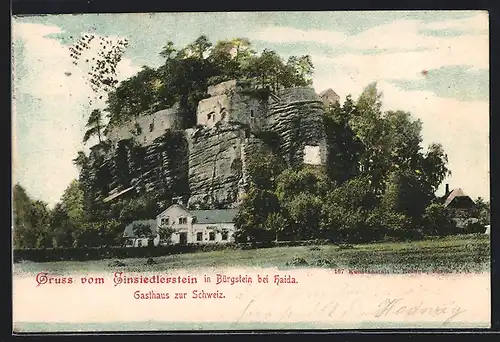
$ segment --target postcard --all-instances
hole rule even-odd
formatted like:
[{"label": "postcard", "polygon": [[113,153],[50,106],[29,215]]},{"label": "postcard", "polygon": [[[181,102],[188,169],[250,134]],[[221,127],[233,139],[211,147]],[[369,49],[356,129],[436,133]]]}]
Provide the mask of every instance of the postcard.
[{"label": "postcard", "polygon": [[212,331],[320,329],[490,328],[489,43],[488,13],[483,11],[388,11],[334,12],[230,12],[31,15],[12,17],[13,145],[12,185],[13,332]]}]

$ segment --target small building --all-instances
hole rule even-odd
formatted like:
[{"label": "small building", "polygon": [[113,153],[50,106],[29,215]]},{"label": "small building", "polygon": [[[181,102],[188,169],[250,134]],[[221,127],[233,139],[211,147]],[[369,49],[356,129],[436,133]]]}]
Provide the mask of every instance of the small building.
[{"label": "small building", "polygon": [[225,243],[234,242],[234,234],[235,230],[234,223],[234,219],[237,211],[234,209],[194,210],[189,210],[180,204],[173,204],[158,215],[156,219],[156,225],[160,228],[169,228],[174,231],[171,235],[171,243],[184,245],[193,243],[200,244]]},{"label": "small building", "polygon": [[319,95],[325,106],[328,107],[331,105],[339,102],[340,98],[335,92],[333,89],[329,88],[329,89],[322,91]]},{"label": "small building", "polygon": [[[138,220],[133,222],[126,226],[123,236],[125,240],[124,247],[145,247],[150,246],[151,242],[155,246],[159,246],[159,236],[157,233],[157,227],[156,220]],[[150,231],[137,232],[137,227],[143,228]]]},{"label": "small building", "polygon": [[475,208],[475,203],[460,187],[450,191],[449,184],[446,184],[445,195],[442,199],[444,200],[443,205],[445,208],[449,209],[453,212],[455,217],[453,218],[458,228],[466,228],[470,224],[477,223],[479,218],[473,217],[469,215]]},{"label": "small building", "polygon": [[443,206],[456,209],[465,209],[465,210],[474,208],[475,203],[461,188],[457,188],[452,191],[448,194],[446,195],[446,199]]}]

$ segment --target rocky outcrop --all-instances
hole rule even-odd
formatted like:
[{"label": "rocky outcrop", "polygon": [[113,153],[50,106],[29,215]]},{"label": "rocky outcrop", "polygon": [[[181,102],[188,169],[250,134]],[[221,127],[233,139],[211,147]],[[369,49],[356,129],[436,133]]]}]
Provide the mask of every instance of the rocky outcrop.
[{"label": "rocky outcrop", "polygon": [[[308,158],[314,160],[310,163],[321,164],[325,164],[326,160],[326,135],[324,129],[323,121],[324,107],[322,101],[312,88],[303,87],[295,88],[285,89],[270,97],[269,102],[269,109],[266,118],[267,123],[265,129],[278,135],[280,139],[278,151],[284,159],[291,165],[295,165],[304,162],[305,151],[309,150],[314,151],[318,151],[318,155]],[[310,147],[317,147],[316,149]]]},{"label": "rocky outcrop", "polygon": [[172,107],[152,113],[145,113],[117,127],[111,127],[107,133],[107,137],[112,144],[115,144],[122,140],[132,139],[139,144],[145,146],[153,143],[155,139],[161,137],[167,129],[180,130],[185,130],[187,113],[177,104]]},{"label": "rocky outcrop", "polygon": [[234,207],[238,197],[238,187],[243,175],[241,150],[245,133],[245,129],[241,124],[221,122],[213,128],[204,127],[191,130],[187,130],[189,145],[189,188],[191,195],[188,203],[189,207],[202,209],[211,208],[223,208]]},{"label": "rocky outcrop", "polygon": [[[134,121],[113,130],[109,137],[109,143],[93,150],[90,157],[92,173],[89,178],[99,198],[131,188],[138,194],[152,195],[161,205],[177,197],[189,198],[188,207],[201,209],[220,208],[235,208],[248,186],[247,162],[249,157],[262,147],[267,146],[280,155],[291,166],[303,163],[326,164],[326,138],[323,123],[324,108],[322,99],[310,88],[305,87],[285,89],[269,96],[261,96],[262,92],[252,90],[244,83],[230,81],[208,88],[210,98],[199,101],[197,116],[199,125],[187,129],[183,122],[184,115],[178,106],[138,118]],[[140,127],[139,132],[133,132],[134,127]]]}]

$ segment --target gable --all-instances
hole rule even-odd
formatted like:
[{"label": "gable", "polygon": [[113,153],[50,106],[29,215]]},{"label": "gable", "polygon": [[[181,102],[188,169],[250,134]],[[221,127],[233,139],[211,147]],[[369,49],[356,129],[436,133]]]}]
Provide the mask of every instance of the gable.
[{"label": "gable", "polygon": [[178,204],[174,204],[169,207],[159,214],[158,213],[157,218],[164,217],[177,217],[181,216],[190,217],[194,215],[184,207]]},{"label": "gable", "polygon": [[470,206],[475,204],[475,203],[461,188],[457,188],[452,191],[448,196],[445,201],[444,204],[445,207],[457,205],[461,207],[464,206]]}]

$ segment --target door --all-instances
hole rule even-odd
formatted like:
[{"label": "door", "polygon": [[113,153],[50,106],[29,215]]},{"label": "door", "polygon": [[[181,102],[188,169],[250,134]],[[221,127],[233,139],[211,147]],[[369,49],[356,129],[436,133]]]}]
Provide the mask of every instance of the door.
[{"label": "door", "polygon": [[187,243],[187,232],[183,232],[181,233],[180,234],[180,244],[182,245],[186,245]]}]

